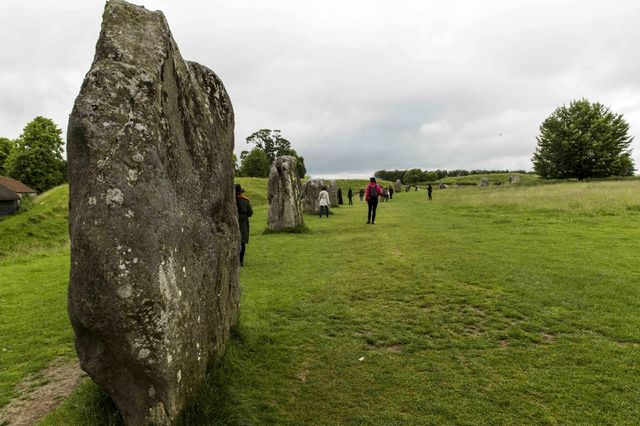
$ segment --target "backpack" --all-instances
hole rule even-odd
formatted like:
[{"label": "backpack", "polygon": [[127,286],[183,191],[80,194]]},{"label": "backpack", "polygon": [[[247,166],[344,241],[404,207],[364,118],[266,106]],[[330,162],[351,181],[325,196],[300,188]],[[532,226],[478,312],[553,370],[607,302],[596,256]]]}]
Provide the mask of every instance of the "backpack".
[{"label": "backpack", "polygon": [[377,185],[370,185],[368,191],[369,191],[369,195],[368,199],[372,201],[378,200],[377,199],[379,194],[378,193]]}]

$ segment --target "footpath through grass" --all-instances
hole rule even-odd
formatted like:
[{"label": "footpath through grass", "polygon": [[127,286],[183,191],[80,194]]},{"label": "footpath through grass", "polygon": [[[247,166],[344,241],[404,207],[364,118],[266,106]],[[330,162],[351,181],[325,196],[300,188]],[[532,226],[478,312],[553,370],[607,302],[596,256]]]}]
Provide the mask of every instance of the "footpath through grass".
[{"label": "footpath through grass", "polygon": [[[311,234],[262,234],[266,219],[263,189],[266,181],[242,182],[258,206],[252,222],[252,234],[241,278],[243,289],[241,321],[222,364],[210,374],[207,387],[182,420],[186,424],[635,424],[640,416],[640,313],[640,274],[636,247],[640,236],[640,182],[608,182],[517,188],[474,188],[435,190],[433,202],[427,202],[424,191],[397,194],[391,202],[380,205],[375,227],[366,224],[366,207],[356,199],[355,206],[338,207],[329,219],[305,216]],[[43,423],[48,424],[118,424],[118,418],[108,401],[90,381]],[[70,343],[70,330],[53,323],[52,330],[64,349]],[[37,303],[17,291],[6,302],[20,301],[24,310]],[[67,314],[64,306],[47,303],[52,316]],[[37,259],[25,257],[24,267],[38,269]],[[35,349],[23,347],[25,361],[34,356]],[[55,268],[56,252],[45,257],[55,263],[40,268]],[[64,299],[66,285],[58,284],[58,297]]]}]

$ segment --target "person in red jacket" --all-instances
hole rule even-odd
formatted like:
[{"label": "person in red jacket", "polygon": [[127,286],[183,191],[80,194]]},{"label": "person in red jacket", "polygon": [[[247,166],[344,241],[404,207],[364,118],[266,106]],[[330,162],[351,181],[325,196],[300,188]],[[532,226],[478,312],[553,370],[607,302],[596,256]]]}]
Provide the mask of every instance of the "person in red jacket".
[{"label": "person in red jacket", "polygon": [[377,207],[379,199],[383,193],[382,187],[376,183],[375,177],[371,177],[370,182],[365,191],[365,198],[367,202],[368,206],[368,217],[367,224],[375,224],[376,212]]}]

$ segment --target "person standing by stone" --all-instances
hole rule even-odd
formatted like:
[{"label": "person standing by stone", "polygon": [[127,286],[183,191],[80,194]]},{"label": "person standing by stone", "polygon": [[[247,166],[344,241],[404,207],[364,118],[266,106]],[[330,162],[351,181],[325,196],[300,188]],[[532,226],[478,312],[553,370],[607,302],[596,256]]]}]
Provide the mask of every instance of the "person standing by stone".
[{"label": "person standing by stone", "polygon": [[432,200],[432,193],[433,189],[431,184],[428,184],[427,188],[428,200]]},{"label": "person standing by stone", "polygon": [[353,201],[352,200],[353,196],[353,192],[351,187],[349,187],[347,196],[348,198],[348,205],[353,205]]},{"label": "person standing by stone", "polygon": [[365,188],[360,188],[359,193],[359,198],[361,202],[363,201],[365,192],[364,189]]},{"label": "person standing by stone", "polygon": [[327,219],[329,216],[329,212],[330,200],[329,193],[327,190],[327,186],[322,186],[322,189],[319,194],[318,198],[319,208],[320,206],[319,216],[321,219],[323,210],[326,214]]},{"label": "person standing by stone", "polygon": [[369,185],[367,186],[366,193],[365,197],[368,205],[368,217],[367,224],[375,224],[376,212],[380,196],[382,196],[383,191],[380,185],[377,185],[375,177],[371,177]]},{"label": "person standing by stone", "polygon": [[344,204],[343,200],[342,189],[340,188],[338,188],[337,193],[338,203],[339,205],[343,205]]},{"label": "person standing by stone", "polygon": [[241,237],[240,256],[240,265],[244,267],[244,258],[246,246],[249,241],[249,230],[250,232],[249,219],[253,213],[250,201],[244,194],[243,196],[244,190],[239,183],[235,185],[236,197],[236,203],[238,211],[238,218]]}]

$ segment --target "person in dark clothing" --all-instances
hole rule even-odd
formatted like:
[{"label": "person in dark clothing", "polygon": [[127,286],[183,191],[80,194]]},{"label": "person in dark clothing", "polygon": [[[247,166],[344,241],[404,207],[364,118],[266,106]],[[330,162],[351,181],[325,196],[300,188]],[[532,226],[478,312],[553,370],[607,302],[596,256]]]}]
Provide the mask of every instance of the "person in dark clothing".
[{"label": "person in dark clothing", "polygon": [[361,202],[363,201],[365,192],[363,188],[362,187],[359,191],[359,198]]},{"label": "person in dark clothing", "polygon": [[339,205],[343,205],[344,204],[343,201],[342,189],[340,188],[338,188],[337,195],[338,199],[338,203]]},{"label": "person in dark clothing", "polygon": [[432,192],[433,188],[432,188],[431,184],[428,184],[427,190],[428,196],[428,200],[432,200]]},{"label": "person in dark clothing", "polygon": [[394,191],[392,186],[390,186],[389,189],[389,198],[392,199],[393,197],[393,195]]},{"label": "person in dark clothing", "polygon": [[249,217],[252,217],[253,211],[249,199],[243,195],[244,191],[239,183],[235,185],[236,197],[236,203],[238,211],[238,216],[241,239],[240,254],[240,264],[242,267],[244,263],[245,247],[249,240]]},{"label": "person in dark clothing", "polygon": [[376,215],[376,211],[378,204],[379,199],[382,195],[383,192],[381,186],[376,183],[375,177],[371,177],[370,182],[366,190],[365,196],[368,206],[368,217],[367,224],[375,224]]},{"label": "person in dark clothing", "polygon": [[348,205],[353,205],[353,201],[352,200],[353,196],[353,192],[351,186],[348,190],[348,195],[347,193],[348,201]]}]

